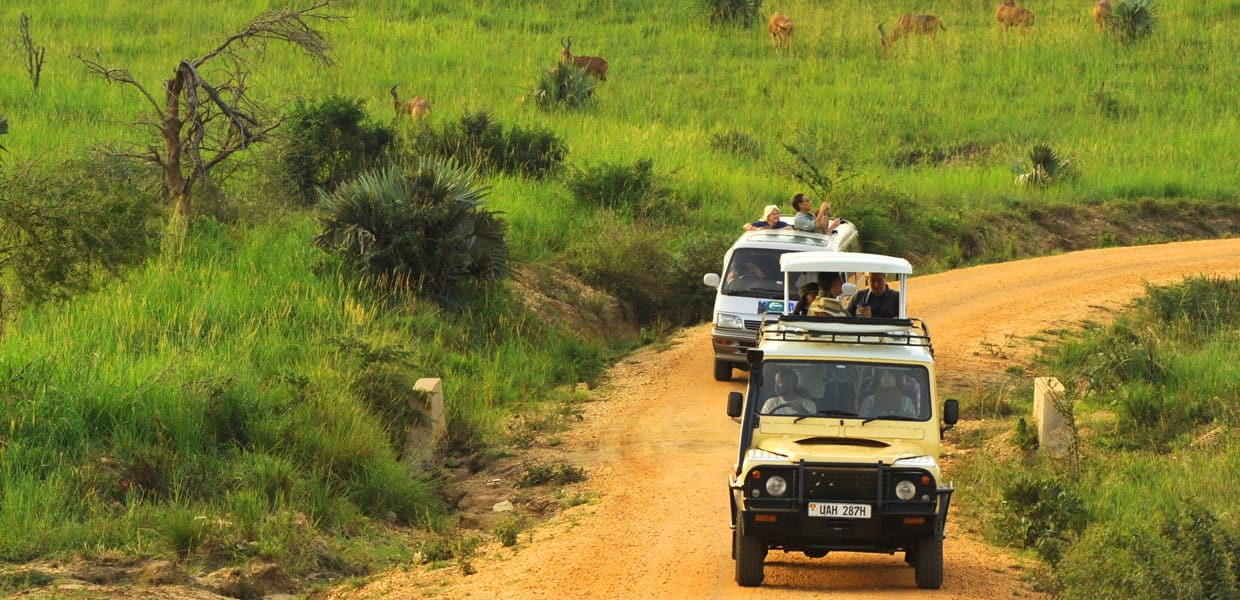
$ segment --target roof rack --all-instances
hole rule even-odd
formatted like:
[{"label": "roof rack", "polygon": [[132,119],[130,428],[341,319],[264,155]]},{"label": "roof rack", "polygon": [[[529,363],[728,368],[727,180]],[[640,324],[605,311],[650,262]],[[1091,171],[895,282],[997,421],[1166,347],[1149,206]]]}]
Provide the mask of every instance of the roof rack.
[{"label": "roof rack", "polygon": [[928,329],[922,320],[917,318],[889,318],[825,317],[791,316],[783,315],[776,322],[764,323],[760,335],[764,340],[867,345],[893,345],[926,347],[933,356],[933,349]]}]

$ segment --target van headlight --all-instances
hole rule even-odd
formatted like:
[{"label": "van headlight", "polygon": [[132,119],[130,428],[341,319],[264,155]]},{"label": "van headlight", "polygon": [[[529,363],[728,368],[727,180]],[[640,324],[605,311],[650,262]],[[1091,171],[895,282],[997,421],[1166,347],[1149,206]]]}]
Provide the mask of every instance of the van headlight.
[{"label": "van headlight", "polygon": [[781,497],[787,492],[787,482],[782,476],[776,475],[768,478],[765,483],[765,488],[768,494],[775,497]]},{"label": "van headlight", "polygon": [[716,326],[720,328],[737,329],[744,329],[744,322],[742,318],[736,315],[724,313],[719,313],[716,318]]},{"label": "van headlight", "polygon": [[895,487],[895,492],[898,499],[907,501],[911,499],[916,495],[917,489],[916,485],[912,481],[906,480],[900,480]]}]

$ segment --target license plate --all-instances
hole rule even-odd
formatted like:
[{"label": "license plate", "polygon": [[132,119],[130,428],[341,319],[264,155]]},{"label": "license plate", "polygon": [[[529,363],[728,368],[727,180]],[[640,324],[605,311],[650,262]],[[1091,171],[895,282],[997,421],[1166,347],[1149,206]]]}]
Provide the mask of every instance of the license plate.
[{"label": "license plate", "polygon": [[808,516],[815,517],[866,519],[870,518],[871,505],[859,504],[808,502]]}]

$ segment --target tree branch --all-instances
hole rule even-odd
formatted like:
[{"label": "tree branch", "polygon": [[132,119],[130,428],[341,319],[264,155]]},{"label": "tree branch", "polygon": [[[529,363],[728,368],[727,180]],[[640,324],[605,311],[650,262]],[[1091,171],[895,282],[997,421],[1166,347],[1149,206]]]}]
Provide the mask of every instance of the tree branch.
[{"label": "tree branch", "polygon": [[329,6],[331,0],[324,0],[307,8],[298,10],[288,9],[275,10],[265,13],[254,20],[246,29],[231,36],[209,53],[193,61],[194,67],[199,66],[218,55],[228,51],[230,46],[235,43],[248,44],[253,40],[267,41],[272,40],[293,43],[324,64],[332,64],[326,53],[332,49],[324,33],[313,27],[311,23],[344,20],[344,16],[318,12]]},{"label": "tree branch", "polygon": [[160,104],[130,73],[127,69],[119,68],[108,68],[97,62],[87,59],[79,54],[74,55],[87,67],[88,71],[100,75],[110,82],[118,82],[132,85],[140,92],[155,109],[162,119],[164,114]]}]

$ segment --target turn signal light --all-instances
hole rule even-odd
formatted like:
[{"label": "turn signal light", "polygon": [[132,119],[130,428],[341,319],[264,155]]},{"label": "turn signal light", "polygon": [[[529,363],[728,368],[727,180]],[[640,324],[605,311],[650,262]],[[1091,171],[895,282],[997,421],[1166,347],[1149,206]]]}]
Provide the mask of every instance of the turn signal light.
[{"label": "turn signal light", "polygon": [[773,514],[755,514],[754,519],[756,522],[773,523],[777,521],[777,515]]},{"label": "turn signal light", "polygon": [[924,524],[926,520],[925,517],[903,517],[903,524],[908,525],[920,525]]}]

